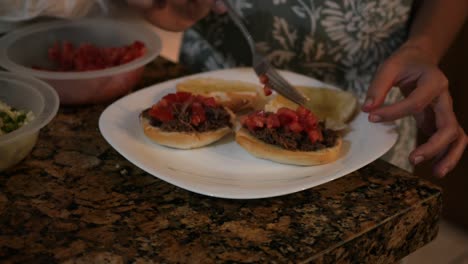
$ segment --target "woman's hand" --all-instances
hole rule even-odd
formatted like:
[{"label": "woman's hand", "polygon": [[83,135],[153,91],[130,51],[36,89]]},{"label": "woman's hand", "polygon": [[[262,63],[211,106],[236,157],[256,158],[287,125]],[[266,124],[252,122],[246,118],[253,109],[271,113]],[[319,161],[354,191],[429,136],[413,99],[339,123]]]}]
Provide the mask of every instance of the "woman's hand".
[{"label": "woman's hand", "polygon": [[207,15],[213,10],[218,13],[222,13],[225,12],[225,8],[220,1],[213,0],[127,0],[127,3],[131,6],[140,9],[151,23],[163,29],[171,31],[181,31],[185,30]]},{"label": "woman's hand", "polygon": [[[439,177],[443,177],[456,166],[464,151],[467,144],[467,137],[464,130],[459,124],[453,111],[451,96],[448,89],[448,80],[438,67],[432,55],[415,45],[405,44],[385,62],[379,68],[369,88],[363,110],[369,113],[369,121],[374,122],[380,122],[393,121],[411,114],[416,119],[419,129],[431,136],[429,140],[412,151],[409,158],[414,165],[427,160],[435,159],[434,174]],[[395,86],[399,87],[406,98],[391,105],[383,106],[385,98],[390,89]]]}]

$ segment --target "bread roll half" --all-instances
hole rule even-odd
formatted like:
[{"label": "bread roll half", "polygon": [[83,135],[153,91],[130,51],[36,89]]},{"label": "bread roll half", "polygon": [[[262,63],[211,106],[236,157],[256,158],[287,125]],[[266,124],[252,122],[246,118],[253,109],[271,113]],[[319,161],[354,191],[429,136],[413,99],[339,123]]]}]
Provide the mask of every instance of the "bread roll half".
[{"label": "bread roll half", "polygon": [[342,139],[338,136],[335,146],[317,151],[295,151],[287,150],[271,144],[268,144],[252,136],[247,129],[242,128],[236,132],[235,140],[238,144],[255,157],[274,161],[280,163],[296,165],[309,166],[329,163],[335,161],[339,157],[342,144]]},{"label": "bread roll half", "polygon": [[[182,149],[191,149],[203,147],[213,143],[219,140],[228,134],[232,132],[232,128],[227,126],[212,131],[200,132],[168,132],[164,131],[157,127],[151,125],[150,120],[141,113],[139,117],[140,121],[140,124],[146,137],[155,143],[165,146],[173,148]],[[231,116],[231,125],[233,126],[235,118],[234,114],[230,110],[225,108]]]},{"label": "bread roll half", "polygon": [[189,92],[195,94],[202,95],[210,97],[214,97],[217,102],[230,109],[235,113],[246,110],[259,109],[265,104],[266,99],[261,92],[261,86],[252,83],[234,80],[228,80],[206,77],[201,78],[196,78],[188,79],[177,84],[176,87],[177,91]]}]

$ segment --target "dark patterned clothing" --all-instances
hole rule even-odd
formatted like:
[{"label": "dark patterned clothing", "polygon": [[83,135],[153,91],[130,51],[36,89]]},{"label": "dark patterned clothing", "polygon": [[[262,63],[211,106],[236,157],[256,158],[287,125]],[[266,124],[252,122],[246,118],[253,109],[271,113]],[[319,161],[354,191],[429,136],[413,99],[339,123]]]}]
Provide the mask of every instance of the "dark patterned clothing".
[{"label": "dark patterned clothing", "polygon": [[[257,49],[267,56],[276,67],[304,74],[335,85],[343,89],[351,91],[363,99],[367,88],[377,67],[405,40],[412,1],[406,0],[346,0],[340,1],[322,0],[235,0],[231,2],[236,10],[244,19],[248,28],[255,40]],[[226,15],[210,15],[185,33],[181,53],[181,61],[196,71],[204,71],[241,66],[251,66],[251,55],[247,43],[239,31]],[[398,121],[400,138],[393,149],[385,155],[385,159],[407,170],[412,170],[407,158],[415,145],[416,129],[412,118],[406,118]],[[392,89],[386,101],[393,102],[402,98],[398,89]]]}]

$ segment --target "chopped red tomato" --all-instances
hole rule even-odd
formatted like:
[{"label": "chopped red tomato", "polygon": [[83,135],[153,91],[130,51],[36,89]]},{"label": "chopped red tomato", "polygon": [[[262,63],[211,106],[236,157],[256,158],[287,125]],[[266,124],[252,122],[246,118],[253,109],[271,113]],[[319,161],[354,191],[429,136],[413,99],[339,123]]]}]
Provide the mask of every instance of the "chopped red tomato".
[{"label": "chopped red tomato", "polygon": [[302,125],[298,122],[292,122],[288,124],[288,128],[293,132],[298,133],[302,132],[304,129]]},{"label": "chopped red tomato", "polygon": [[264,127],[264,126],[266,122],[266,118],[263,116],[260,115],[256,115],[252,117],[252,121],[254,122],[255,126],[260,128]]},{"label": "chopped red tomato", "polygon": [[67,41],[63,41],[62,43],[56,42],[53,46],[48,49],[48,57],[50,61],[56,64],[56,69],[48,69],[37,67],[33,67],[36,69],[63,71],[85,71],[102,69],[119,65],[124,64],[143,56],[146,51],[144,43],[136,41],[130,45],[119,47],[110,47],[108,48],[98,47],[89,43],[82,43],[77,48],[71,43]]},{"label": "chopped red tomato", "polygon": [[206,111],[205,111],[207,107],[217,107],[217,103],[213,97],[206,97],[199,95],[194,96],[190,93],[186,92],[179,92],[175,93],[166,94],[162,99],[152,106],[149,113],[152,117],[163,122],[169,121],[174,119],[174,111],[180,112],[185,110],[188,106],[191,111],[190,121],[192,125],[198,126],[206,120]]},{"label": "chopped red tomato", "polygon": [[165,106],[155,105],[150,109],[149,114],[149,115],[156,119],[161,121],[162,122],[166,122],[174,119],[174,117],[171,109],[169,106]]},{"label": "chopped red tomato", "polygon": [[206,97],[201,95],[197,95],[193,97],[195,102],[198,102],[204,105],[204,106],[211,107],[216,107],[217,105],[217,104],[216,100],[212,97]]},{"label": "chopped red tomato", "polygon": [[267,85],[265,85],[263,89],[265,96],[268,96],[272,94],[272,89]]},{"label": "chopped red tomato", "polygon": [[279,120],[277,115],[275,114],[272,114],[268,115],[266,122],[268,128],[276,128],[280,127],[280,120]]},{"label": "chopped red tomato", "polygon": [[177,99],[177,101],[180,102],[185,102],[189,100],[192,96],[192,94],[188,92],[178,92],[176,93]]},{"label": "chopped red tomato", "polygon": [[269,84],[269,80],[267,76],[266,75],[263,75],[259,76],[259,81],[264,85],[263,89],[265,96],[268,96],[272,94],[272,90],[270,85]]},{"label": "chopped red tomato", "polygon": [[264,126],[266,122],[267,122],[265,114],[263,111],[257,111],[241,118],[241,123],[245,126],[250,130],[254,130],[257,128],[265,127]]},{"label": "chopped red tomato", "polygon": [[269,80],[267,76],[266,75],[262,75],[260,76],[259,77],[260,83],[264,84],[264,85],[268,83]]},{"label": "chopped red tomato", "polygon": [[169,105],[169,101],[163,98],[163,99],[160,100],[156,105],[159,107],[168,107]]},{"label": "chopped red tomato", "polygon": [[320,130],[311,130],[309,131],[308,132],[308,136],[310,141],[313,143],[320,141],[323,141],[323,136]]},{"label": "chopped red tomato", "polygon": [[161,102],[162,100],[163,102],[163,100],[168,103],[180,102],[179,101],[177,94],[171,93],[166,95],[162,98]]},{"label": "chopped red tomato", "polygon": [[257,127],[254,120],[252,118],[248,117],[244,119],[242,123],[245,126],[250,130],[252,131],[256,129]]},{"label": "chopped red tomato", "polygon": [[299,117],[300,118],[304,118],[311,114],[312,114],[311,111],[306,108],[302,106],[299,106],[296,111]]},{"label": "chopped red tomato", "polygon": [[55,42],[52,47],[48,49],[48,58],[53,61],[57,60],[60,56],[60,47],[58,42]]},{"label": "chopped red tomato", "polygon": [[284,107],[279,109],[276,113],[266,113],[262,111],[258,111],[241,118],[242,125],[252,131],[257,129],[266,127],[270,129],[284,127],[295,133],[302,133],[304,130],[311,142],[323,141],[323,136],[321,131],[318,127],[318,119],[313,113],[304,107],[299,107],[296,111]]},{"label": "chopped red tomato", "polygon": [[302,106],[299,106],[297,110],[296,111],[299,117],[300,121],[306,129],[315,129],[318,124],[318,120],[316,116],[309,110]]},{"label": "chopped red tomato", "polygon": [[302,122],[307,129],[315,129],[317,127],[318,123],[318,119],[313,115],[310,115],[306,117]]},{"label": "chopped red tomato", "polygon": [[278,117],[281,123],[281,125],[286,125],[292,122],[297,122],[299,119],[297,113],[293,110],[285,107],[281,107],[277,112]]},{"label": "chopped red tomato", "polygon": [[206,120],[205,110],[203,108],[202,104],[198,102],[194,102],[191,107],[192,113],[191,119],[191,123],[196,126],[198,126],[198,125]]},{"label": "chopped red tomato", "polygon": [[267,96],[271,95],[273,92],[269,83],[268,82],[268,76],[264,75],[261,75],[257,77],[260,81],[260,83],[264,85],[263,88],[263,93]]},{"label": "chopped red tomato", "polygon": [[217,105],[217,104],[216,100],[212,97],[207,97],[209,98],[205,98],[203,99],[203,103],[205,106],[212,107],[216,107]]}]

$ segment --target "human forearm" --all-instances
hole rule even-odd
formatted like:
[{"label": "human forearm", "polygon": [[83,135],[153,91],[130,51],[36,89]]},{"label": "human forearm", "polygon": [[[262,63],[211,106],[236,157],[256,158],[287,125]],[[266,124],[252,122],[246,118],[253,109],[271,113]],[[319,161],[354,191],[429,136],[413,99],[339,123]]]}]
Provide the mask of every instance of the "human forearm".
[{"label": "human forearm", "polygon": [[438,63],[456,36],[468,16],[468,0],[423,0],[411,27],[408,40],[405,44],[405,46],[412,46],[423,50],[430,58],[434,63]]},{"label": "human forearm", "polygon": [[[448,87],[448,81],[446,77],[437,65],[465,21],[468,14],[468,0],[421,0],[423,3],[416,16],[410,31],[408,41],[385,61],[378,69],[368,89],[366,100],[362,107],[364,111],[369,113],[369,122],[385,122],[394,121],[407,116],[414,116],[420,130],[430,135],[429,141],[423,143],[413,150],[409,157],[414,166],[424,161],[434,161],[434,174],[442,178],[457,165],[467,146],[468,140],[465,132],[458,122],[453,110],[452,99]],[[390,90],[396,85],[407,97],[393,104],[383,104]]]}]

